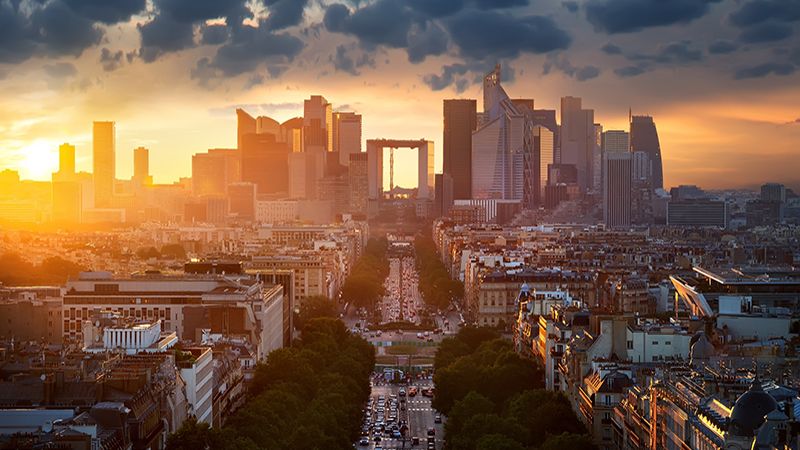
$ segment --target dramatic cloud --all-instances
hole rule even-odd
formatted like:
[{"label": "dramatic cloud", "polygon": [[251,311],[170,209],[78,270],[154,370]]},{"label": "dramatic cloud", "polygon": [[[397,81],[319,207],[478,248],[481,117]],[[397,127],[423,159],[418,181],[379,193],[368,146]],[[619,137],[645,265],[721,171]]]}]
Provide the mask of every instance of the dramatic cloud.
[{"label": "dramatic cloud", "polygon": [[272,31],[298,25],[302,22],[304,10],[308,3],[308,0],[265,0],[265,4],[268,6],[269,14],[266,24]]},{"label": "dramatic cloud", "polygon": [[622,54],[622,49],[618,46],[614,44],[608,43],[601,47],[602,51],[607,54],[611,55],[615,55]]},{"label": "dramatic cloud", "polygon": [[521,7],[529,5],[529,0],[407,0],[407,5],[414,10],[423,14],[427,17],[439,18],[452,15],[468,7],[474,7],[482,10],[505,9],[517,7]]},{"label": "dramatic cloud", "polygon": [[691,42],[687,41],[678,41],[659,46],[656,52],[652,54],[642,53],[637,53],[626,56],[629,60],[633,61],[652,62],[664,64],[686,64],[703,60],[703,51],[691,48]]},{"label": "dramatic cloud", "polygon": [[348,73],[355,76],[360,74],[359,68],[366,66],[373,67],[375,66],[375,61],[367,53],[363,53],[360,57],[356,58],[349,55],[347,48],[343,45],[337,46],[335,54],[330,57],[330,59],[336,70]]},{"label": "dramatic cloud", "polygon": [[185,22],[176,20],[168,13],[161,13],[151,21],[143,25],[138,25],[141,36],[141,46],[139,52],[139,56],[146,62],[153,62],[159,57],[167,53],[186,49],[194,46],[193,35],[193,26],[191,22]]},{"label": "dramatic cloud", "polygon": [[546,75],[550,73],[554,70],[558,70],[566,75],[579,81],[584,81],[595,78],[602,72],[598,67],[590,65],[579,67],[574,66],[564,55],[548,55],[547,60],[543,67],[543,74]]},{"label": "dramatic cloud", "polygon": [[534,53],[539,54],[567,48],[571,43],[571,37],[550,18],[541,16],[519,16],[491,11],[482,12],[474,10],[467,10],[446,22],[453,42],[458,46],[461,55],[474,60],[505,58],[515,58],[522,53]]},{"label": "dramatic cloud", "polygon": [[624,78],[637,76],[643,74],[648,71],[648,66],[645,64],[640,64],[636,65],[633,65],[620,68],[614,70],[614,73],[618,76]]},{"label": "dramatic cloud", "polygon": [[240,24],[242,19],[252,15],[247,7],[245,0],[227,0],[223,1],[217,0],[156,0],[156,6],[160,13],[170,16],[173,21],[185,23],[196,23],[202,21],[223,17],[228,20],[228,25],[232,25]]},{"label": "dramatic cloud", "polygon": [[430,22],[419,30],[412,31],[409,37],[408,48],[407,50],[409,62],[416,63],[423,61],[428,56],[439,56],[447,51],[448,37],[445,31],[437,24]]},{"label": "dramatic cloud", "polygon": [[744,29],[740,35],[739,40],[744,43],[757,43],[772,42],[782,40],[792,36],[793,32],[792,26],[788,24],[772,22],[764,22]]},{"label": "dramatic cloud", "polygon": [[597,31],[602,31],[608,33],[625,33],[638,31],[651,27],[686,23],[703,16],[709,11],[709,5],[721,0],[588,0],[584,6],[587,18]]},{"label": "dramatic cloud", "polygon": [[773,20],[778,21],[800,21],[800,3],[796,0],[754,0],[745,3],[737,10],[731,13],[729,17],[731,23],[737,26],[742,27],[749,26]]},{"label": "dramatic cloud", "polygon": [[217,45],[222,44],[227,41],[230,35],[230,28],[224,25],[211,25],[201,27],[201,44],[206,45]]},{"label": "dramatic cloud", "polygon": [[739,48],[739,45],[733,42],[724,40],[718,40],[709,45],[708,52],[712,54],[725,54],[733,52]]},{"label": "dramatic cloud", "polygon": [[107,24],[114,24],[120,22],[128,21],[134,15],[144,11],[146,4],[146,0],[63,0],[75,13],[89,19]]},{"label": "dramatic cloud", "polygon": [[579,4],[575,1],[562,1],[562,6],[570,12],[573,13],[577,13],[579,9]]},{"label": "dramatic cloud", "polygon": [[103,48],[101,51],[100,58],[99,60],[103,68],[103,70],[108,72],[113,71],[121,67],[123,60],[124,55],[122,50],[115,52],[110,51],[108,48]]},{"label": "dramatic cloud", "polygon": [[408,35],[412,22],[412,12],[396,0],[379,0],[353,12],[345,6],[340,4],[333,4],[326,11],[323,22],[329,31],[348,34],[356,37],[362,45],[371,46],[382,45],[393,48],[405,48],[408,44]]},{"label": "dramatic cloud", "polygon": [[734,78],[739,80],[743,79],[758,78],[770,75],[786,76],[795,73],[796,69],[792,64],[778,63],[765,63],[759,65],[743,68],[736,71]]},{"label": "dramatic cloud", "polygon": [[[465,64],[453,64],[444,66],[441,74],[428,74],[423,77],[423,82],[427,85],[434,91],[438,91],[443,90],[452,85],[456,82],[456,78],[459,76],[465,75],[469,69]],[[467,79],[463,80],[468,83]]]}]

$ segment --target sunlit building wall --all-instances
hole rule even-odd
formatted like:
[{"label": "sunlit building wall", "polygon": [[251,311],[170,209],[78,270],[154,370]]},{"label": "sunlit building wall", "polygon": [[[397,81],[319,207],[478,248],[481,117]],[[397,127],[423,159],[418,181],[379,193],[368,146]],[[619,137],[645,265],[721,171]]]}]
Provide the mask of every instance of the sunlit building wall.
[{"label": "sunlit building wall", "polygon": [[333,128],[332,105],[323,97],[318,95],[314,95],[304,101],[304,113],[303,118],[305,146],[305,151],[333,151]]},{"label": "sunlit building wall", "polygon": [[105,121],[96,121],[93,125],[93,167],[95,202],[95,206],[99,208],[107,208],[112,206],[113,202],[113,191],[115,176],[115,122]]},{"label": "sunlit building wall", "polygon": [[339,164],[345,166],[349,165],[351,154],[360,153],[362,150],[362,115],[351,112],[337,112],[333,114],[333,151],[338,152],[339,158]]},{"label": "sunlit building wall", "polygon": [[59,172],[63,175],[75,175],[75,148],[72,144],[65,143],[59,146]]}]

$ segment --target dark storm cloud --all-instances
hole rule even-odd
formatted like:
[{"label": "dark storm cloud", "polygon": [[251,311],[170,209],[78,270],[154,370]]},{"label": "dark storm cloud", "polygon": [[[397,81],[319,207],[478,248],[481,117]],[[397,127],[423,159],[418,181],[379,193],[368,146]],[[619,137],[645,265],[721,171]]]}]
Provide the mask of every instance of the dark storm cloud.
[{"label": "dark storm cloud", "polygon": [[634,77],[646,73],[648,70],[648,66],[645,64],[639,64],[637,65],[633,65],[620,68],[614,70],[614,73],[618,76],[624,78],[630,77]]},{"label": "dark storm cloud", "polygon": [[793,30],[792,25],[776,22],[765,22],[745,28],[739,36],[739,40],[744,43],[757,43],[772,42],[782,40],[792,36]]},{"label": "dark storm cloud", "polygon": [[124,54],[122,50],[115,52],[110,51],[109,49],[104,47],[101,51],[100,58],[99,60],[103,68],[103,70],[108,72],[113,71],[117,69],[122,66]]},{"label": "dark storm cloud", "polygon": [[794,0],[753,0],[743,4],[740,8],[730,14],[729,18],[731,23],[737,26],[742,27],[754,25],[772,20],[779,21],[800,21],[800,1]]},{"label": "dark storm cloud", "polygon": [[632,61],[652,62],[664,64],[685,64],[695,62],[703,61],[703,51],[691,48],[691,41],[678,41],[659,46],[656,52],[651,54],[645,53],[637,53],[625,56]]},{"label": "dark storm cloud", "polygon": [[73,11],[80,15],[89,19],[107,24],[114,24],[120,22],[128,21],[132,16],[145,10],[146,0],[63,0]]},{"label": "dark storm cloud", "polygon": [[427,85],[434,91],[438,91],[443,90],[452,85],[453,85],[457,77],[464,75],[468,72],[469,68],[463,64],[453,64],[444,66],[441,74],[428,74],[423,77],[423,82]]},{"label": "dark storm cloud", "polygon": [[453,41],[457,45],[462,56],[475,60],[506,58],[515,58],[522,53],[534,53],[539,54],[567,48],[571,43],[571,36],[557,25],[551,18],[540,16],[521,16],[489,11],[467,10],[447,21],[446,25]]},{"label": "dark storm cloud", "polygon": [[754,66],[742,68],[736,71],[734,78],[738,80],[764,77],[769,75],[786,76],[795,73],[796,69],[794,65],[783,63],[766,63]]},{"label": "dark storm cloud", "polygon": [[210,19],[223,18],[229,19],[228,25],[235,25],[231,22],[239,21],[243,18],[251,15],[245,4],[246,0],[156,0],[155,6],[161,14],[165,14],[171,17],[175,22],[188,23],[194,23]]},{"label": "dark storm cloud", "polygon": [[265,24],[272,30],[278,30],[297,25],[301,23],[303,19],[303,12],[308,3],[308,0],[264,0],[269,10],[269,16]]},{"label": "dark storm cloud", "polygon": [[397,0],[380,0],[352,12],[346,6],[339,4],[331,5],[326,11],[323,22],[329,31],[348,34],[356,37],[362,45],[370,46],[383,45],[393,48],[405,48],[408,43],[408,35],[412,22],[412,12]]},{"label": "dark storm cloud", "polygon": [[733,52],[739,48],[739,45],[733,42],[725,40],[717,40],[709,45],[708,52],[712,54],[725,54]]},{"label": "dark storm cloud", "polygon": [[230,35],[230,29],[225,25],[205,25],[201,27],[201,44],[206,45],[218,45],[227,41]]},{"label": "dark storm cloud", "polygon": [[570,12],[573,13],[577,13],[579,9],[579,4],[575,1],[562,1],[562,6]]},{"label": "dark storm cloud", "polygon": [[336,70],[348,73],[354,76],[360,75],[359,69],[364,66],[375,67],[375,61],[367,53],[363,53],[360,57],[356,58],[348,54],[348,49],[343,45],[337,46],[335,54],[330,57],[330,60],[333,64]]},{"label": "dark storm cloud", "polygon": [[164,54],[189,48],[194,45],[193,36],[193,24],[190,22],[185,22],[174,19],[169,13],[162,12],[149,22],[138,26],[141,38],[141,46],[139,52],[139,56],[146,62],[152,62]]},{"label": "dark storm cloud", "polygon": [[211,86],[213,82],[225,77],[231,77],[253,71],[263,66],[270,78],[277,78],[288,69],[289,65],[306,45],[298,38],[286,33],[273,33],[261,22],[259,27],[243,26],[233,35],[230,41],[220,46],[212,57],[204,57],[197,61],[196,66],[190,71],[190,76],[203,86]]},{"label": "dark storm cloud", "polygon": [[618,46],[614,44],[608,43],[601,47],[602,51],[607,54],[611,55],[615,55],[622,54],[622,49]]},{"label": "dark storm cloud", "polygon": [[449,16],[455,14],[468,7],[474,7],[483,10],[505,9],[526,6],[529,4],[529,0],[409,0],[405,3],[412,9],[423,14],[427,17],[438,18]]},{"label": "dark storm cloud", "polygon": [[412,31],[409,37],[407,52],[409,61],[413,63],[417,63],[421,62],[428,56],[439,56],[447,51],[448,37],[445,31],[437,24],[432,22],[420,27],[421,29]]},{"label": "dark storm cloud", "polygon": [[554,70],[558,70],[566,75],[579,81],[585,81],[595,78],[600,75],[601,71],[598,67],[590,65],[579,67],[575,66],[563,55],[548,55],[547,59],[543,67],[543,74],[546,75],[550,73]]},{"label": "dark storm cloud", "polygon": [[712,3],[716,3],[721,0],[588,0],[584,5],[588,21],[593,25],[596,30],[608,33],[623,33],[639,31],[651,27],[687,23],[703,16],[708,12]]}]

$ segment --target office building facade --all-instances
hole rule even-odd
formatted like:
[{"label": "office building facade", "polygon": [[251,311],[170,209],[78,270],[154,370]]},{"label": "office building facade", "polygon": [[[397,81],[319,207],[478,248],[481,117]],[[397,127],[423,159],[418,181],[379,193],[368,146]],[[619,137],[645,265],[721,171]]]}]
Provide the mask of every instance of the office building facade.
[{"label": "office building facade", "polygon": [[105,121],[99,121],[93,123],[93,172],[94,182],[95,208],[108,208],[113,206],[115,171],[115,122]]},{"label": "office building facade", "polygon": [[443,173],[451,177],[453,184],[453,198],[458,199],[471,199],[472,161],[472,133],[477,129],[477,102],[473,99],[450,99],[443,101]]}]

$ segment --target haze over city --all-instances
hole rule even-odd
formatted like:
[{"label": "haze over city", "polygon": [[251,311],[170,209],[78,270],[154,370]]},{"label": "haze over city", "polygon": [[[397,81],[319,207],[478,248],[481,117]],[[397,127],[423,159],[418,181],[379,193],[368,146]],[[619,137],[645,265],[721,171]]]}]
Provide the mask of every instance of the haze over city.
[{"label": "haze over city", "polygon": [[[608,129],[624,128],[629,110],[658,117],[667,185],[698,184],[709,188],[756,187],[764,178],[797,186],[798,164],[793,156],[800,133],[796,66],[800,64],[793,2],[679,1],[675,2],[587,1],[509,1],[357,2],[348,16],[333,2],[282,1],[260,2],[49,2],[43,6],[30,2],[3,2],[0,12],[8,24],[0,57],[0,167],[19,169],[23,178],[45,180],[57,167],[57,146],[65,141],[76,145],[78,170],[91,167],[91,120],[116,120],[121,153],[142,145],[150,148],[156,182],[171,182],[191,173],[190,156],[206,148],[231,147],[234,139],[234,108],[248,104],[253,113],[272,116],[281,121],[302,114],[302,98],[315,92],[364,116],[363,137],[430,138],[441,148],[441,99],[480,96],[480,77],[500,61],[506,68],[506,87],[518,97],[536,99],[538,107],[557,108],[560,96],[578,95]],[[119,159],[118,176],[128,178],[133,170],[128,157]],[[413,187],[413,172],[399,170],[400,185]],[[475,29],[492,38],[480,43],[470,32]],[[401,168],[413,168],[413,161],[400,159]],[[438,152],[436,170],[442,167]]]},{"label": "haze over city", "polygon": [[800,39],[800,0],[0,0],[0,450],[409,450],[800,450]]}]

